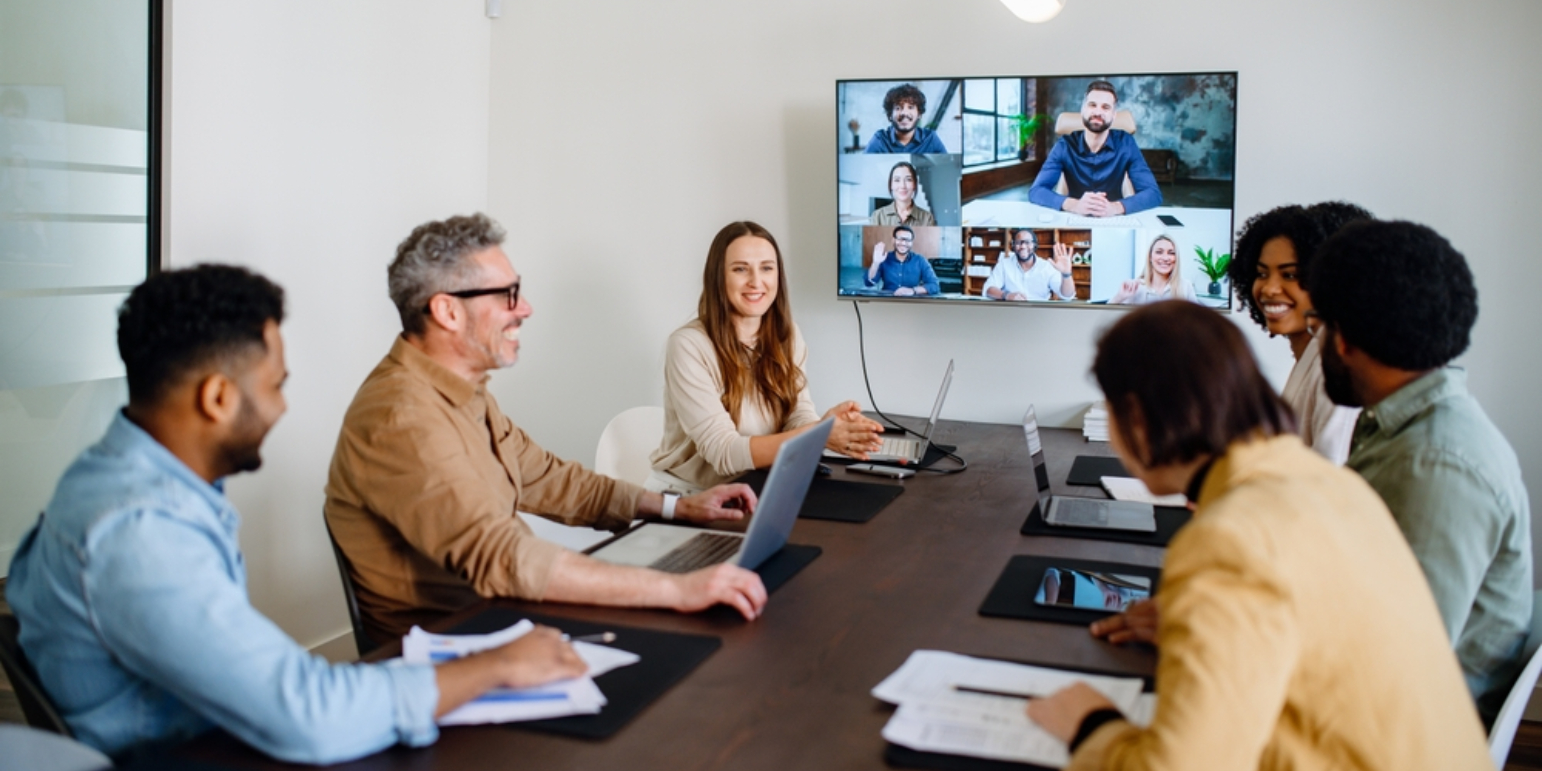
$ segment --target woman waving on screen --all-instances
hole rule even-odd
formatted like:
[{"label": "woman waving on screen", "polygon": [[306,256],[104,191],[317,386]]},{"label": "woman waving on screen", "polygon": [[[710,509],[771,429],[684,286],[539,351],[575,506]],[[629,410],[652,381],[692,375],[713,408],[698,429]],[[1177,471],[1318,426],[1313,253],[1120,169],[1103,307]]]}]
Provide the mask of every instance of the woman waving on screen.
[{"label": "woman waving on screen", "polygon": [[1145,269],[1137,279],[1124,281],[1119,291],[1109,300],[1109,304],[1124,304],[1141,305],[1168,299],[1196,301],[1196,294],[1192,284],[1182,278],[1176,243],[1172,238],[1164,234],[1154,239],[1149,248]]},{"label": "woman waving on screen", "polygon": [[[665,368],[665,427],[660,447],[650,457],[653,469],[646,486],[654,491],[692,492],[715,485],[749,470],[770,466],[782,442],[821,421],[809,395],[805,373],[806,349],[801,333],[792,320],[780,251],[770,233],[754,222],[734,222],[720,230],[709,249],[697,317],[669,337]],[[879,446],[880,425],[863,416],[856,402],[847,400],[825,413],[837,419],[826,447],[860,460]]]}]

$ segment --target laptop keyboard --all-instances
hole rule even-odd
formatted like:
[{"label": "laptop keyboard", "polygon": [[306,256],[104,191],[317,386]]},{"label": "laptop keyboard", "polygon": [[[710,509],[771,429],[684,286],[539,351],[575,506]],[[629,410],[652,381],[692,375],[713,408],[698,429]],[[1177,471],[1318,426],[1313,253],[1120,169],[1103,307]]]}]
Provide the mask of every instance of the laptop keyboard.
[{"label": "laptop keyboard", "polygon": [[1067,497],[1060,498],[1056,510],[1056,518],[1060,524],[1068,525],[1107,526],[1108,514],[1105,502],[1099,500]]},{"label": "laptop keyboard", "polygon": [[883,437],[881,441],[881,446],[876,455],[887,457],[904,458],[914,458],[918,455],[919,441],[914,439],[902,437]]},{"label": "laptop keyboard", "polygon": [[721,563],[733,557],[738,551],[744,540],[742,537],[713,533],[702,533],[695,535],[648,566],[653,569],[669,573],[682,574]]}]

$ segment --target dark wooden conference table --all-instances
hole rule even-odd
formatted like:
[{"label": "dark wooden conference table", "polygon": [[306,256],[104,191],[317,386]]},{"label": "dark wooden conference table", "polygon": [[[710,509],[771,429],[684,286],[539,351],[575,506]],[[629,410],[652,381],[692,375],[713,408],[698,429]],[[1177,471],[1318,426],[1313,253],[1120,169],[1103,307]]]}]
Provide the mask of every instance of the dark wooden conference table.
[{"label": "dark wooden conference table", "polygon": [[[721,636],[724,645],[610,739],[591,741],[497,725],[444,728],[436,745],[421,749],[396,748],[340,767],[355,769],[869,769],[885,767],[882,728],[894,709],[874,699],[869,691],[917,649],[937,649],[978,656],[1140,675],[1153,674],[1156,656],[1150,648],[1112,645],[1092,638],[1084,627],[979,616],[978,607],[1012,555],[1032,554],[1160,566],[1164,550],[1149,546],[1053,537],[1026,537],[1018,533],[1031,508],[1034,477],[1021,426],[942,421],[933,441],[956,445],[970,468],[956,475],[921,474],[902,483],[907,490],[872,520],[863,524],[801,519],[790,542],[821,546],[824,553],[772,594],[762,617],[750,623],[720,613],[684,615],[669,612],[497,601],[498,605],[586,621]],[[1105,498],[1101,489],[1063,484],[1075,455],[1111,455],[1107,444],[1085,442],[1075,429],[1042,429],[1053,493]],[[193,757],[241,768],[294,768],[262,758],[225,736],[196,741]],[[877,477],[849,475],[855,481],[878,482]]]}]

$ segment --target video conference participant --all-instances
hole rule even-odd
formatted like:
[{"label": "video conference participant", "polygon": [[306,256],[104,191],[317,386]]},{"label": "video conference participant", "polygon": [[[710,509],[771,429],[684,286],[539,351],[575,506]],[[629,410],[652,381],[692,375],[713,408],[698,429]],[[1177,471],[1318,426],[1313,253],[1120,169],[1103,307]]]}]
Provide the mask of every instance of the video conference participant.
[{"label": "video conference participant", "polygon": [[1191,283],[1183,279],[1176,244],[1170,236],[1160,235],[1154,239],[1149,247],[1145,266],[1138,278],[1122,282],[1120,289],[1108,300],[1109,304],[1121,304],[1142,305],[1169,299],[1176,299],[1197,302],[1197,295]]},{"label": "video conference participant", "polygon": [[[1118,102],[1113,84],[1098,79],[1089,84],[1081,112],[1084,129],[1061,137],[1051,150],[1030,188],[1029,199],[1034,204],[1085,216],[1101,217],[1140,212],[1162,205],[1162,194],[1135,140],[1128,132],[1111,128]],[[1122,185],[1127,174],[1135,193],[1124,199]],[[1063,173],[1069,195],[1061,195],[1054,190]]]},{"label": "video conference participant", "polygon": [[[674,332],[669,338],[665,367],[665,423],[661,445],[649,456],[653,466],[647,489],[692,492],[720,483],[751,469],[770,467],[782,443],[824,420],[816,412],[807,386],[805,341],[792,318],[781,253],[773,235],[755,222],[733,222],[718,231],[708,251],[697,318]],[[835,405],[824,417],[836,419],[826,444],[830,450],[861,459],[880,446],[881,425],[863,416],[855,400]]]},{"label": "video conference participant", "polygon": [[998,259],[983,287],[983,294],[990,299],[1016,301],[1048,301],[1053,296],[1062,300],[1076,299],[1076,289],[1073,278],[1072,263],[1073,249],[1068,245],[1056,243],[1053,247],[1054,259],[1052,263],[1037,258],[1037,237],[1032,230],[1023,229],[1015,232],[1013,238],[1013,251],[1015,259]]},{"label": "video conference participant", "polygon": [[921,117],[926,113],[927,103],[925,94],[915,85],[907,83],[891,88],[884,97],[883,107],[891,126],[876,131],[865,149],[865,153],[947,154],[947,150],[937,133],[920,125]]},{"label": "video conference participant", "polygon": [[325,518],[351,569],[366,630],[385,640],[488,596],[604,605],[700,610],[718,603],[730,604],[747,618],[757,618],[767,596],[757,574],[726,564],[682,575],[601,563],[536,537],[515,512],[523,511],[569,523],[621,529],[639,515],[698,522],[743,518],[755,505],[754,493],[745,485],[724,485],[690,497],[658,494],[596,473],[544,451],[502,413],[486,386],[491,371],[516,362],[522,325],[533,311],[520,294],[520,279],[500,247],[504,231],[482,213],[421,224],[400,244],[388,271],[390,293],[402,320],[403,333],[359,389],[343,421],[326,488]]},{"label": "video conference participant", "polygon": [[1324,389],[1320,360],[1323,343],[1312,324],[1313,300],[1305,287],[1321,243],[1347,222],[1373,218],[1370,213],[1351,203],[1324,203],[1308,209],[1296,205],[1283,206],[1250,218],[1239,233],[1235,257],[1227,270],[1233,287],[1252,318],[1272,336],[1286,337],[1295,362],[1281,395],[1294,411],[1303,441],[1340,466],[1347,460],[1359,410],[1334,404]]},{"label": "video conference participant", "polygon": [[1448,364],[1467,348],[1478,310],[1476,288],[1464,257],[1433,229],[1407,222],[1358,222],[1345,227],[1321,247],[1309,281],[1317,313],[1326,324],[1321,365],[1328,395],[1339,404],[1363,407],[1347,466],[1360,474],[1382,497],[1422,567],[1478,709],[1486,722],[1493,719],[1521,667],[1532,607],[1533,567],[1528,496],[1515,452],[1467,389],[1465,372]]},{"label": "video conference participant", "polygon": [[499,649],[439,666],[333,665],[307,651],[250,605],[238,536],[239,516],[222,492],[225,477],[260,467],[262,439],[287,408],[281,388],[287,376],[280,326],[284,316],[282,289],[262,277],[237,267],[207,265],[156,274],[132,291],[119,311],[118,345],[127,373],[129,404],[113,419],[104,437],[68,467],[39,522],[23,538],[10,569],[6,597],[21,623],[21,647],[78,740],[120,758],[153,743],[183,740],[218,726],[265,753],[291,762],[330,763],[365,755],[397,743],[422,746],[437,738],[434,719],[493,686],[524,687],[582,674],[585,665],[554,630],[541,628]]},{"label": "video conference participant", "polygon": [[1156,596],[1156,712],[1148,729],[1126,722],[1107,699],[1083,683],[1028,703],[1028,717],[1072,746],[1070,769],[1250,769],[1257,768],[1492,769],[1481,724],[1464,695],[1462,678],[1417,565],[1382,502],[1363,480],[1307,449],[1293,433],[1289,411],[1259,372],[1241,331],[1219,314],[1188,302],[1168,301],[1136,309],[1103,334],[1092,368],[1109,406],[1111,444],[1128,469],[1156,494],[1186,492],[1196,505],[1192,521],[1170,542]]},{"label": "video conference participant", "polygon": [[931,212],[915,204],[915,196],[918,189],[918,179],[916,168],[910,162],[899,162],[890,170],[888,186],[893,202],[875,210],[871,216],[870,225],[904,225],[913,227],[936,226],[936,221]]},{"label": "video conference participant", "polygon": [[902,225],[891,231],[895,249],[888,251],[882,240],[875,244],[870,265],[864,277],[864,284],[898,296],[911,296],[936,295],[940,293],[939,285],[934,271],[926,258],[912,250],[915,238],[914,230],[910,227]]}]

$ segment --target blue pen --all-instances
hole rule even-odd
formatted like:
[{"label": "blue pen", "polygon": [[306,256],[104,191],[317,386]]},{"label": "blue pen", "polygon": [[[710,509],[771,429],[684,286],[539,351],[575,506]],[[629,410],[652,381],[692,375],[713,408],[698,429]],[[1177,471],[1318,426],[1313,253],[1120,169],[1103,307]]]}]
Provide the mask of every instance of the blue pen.
[{"label": "blue pen", "polygon": [[568,696],[562,692],[540,691],[525,691],[497,689],[486,693],[473,701],[480,702],[515,702],[567,700]]}]

